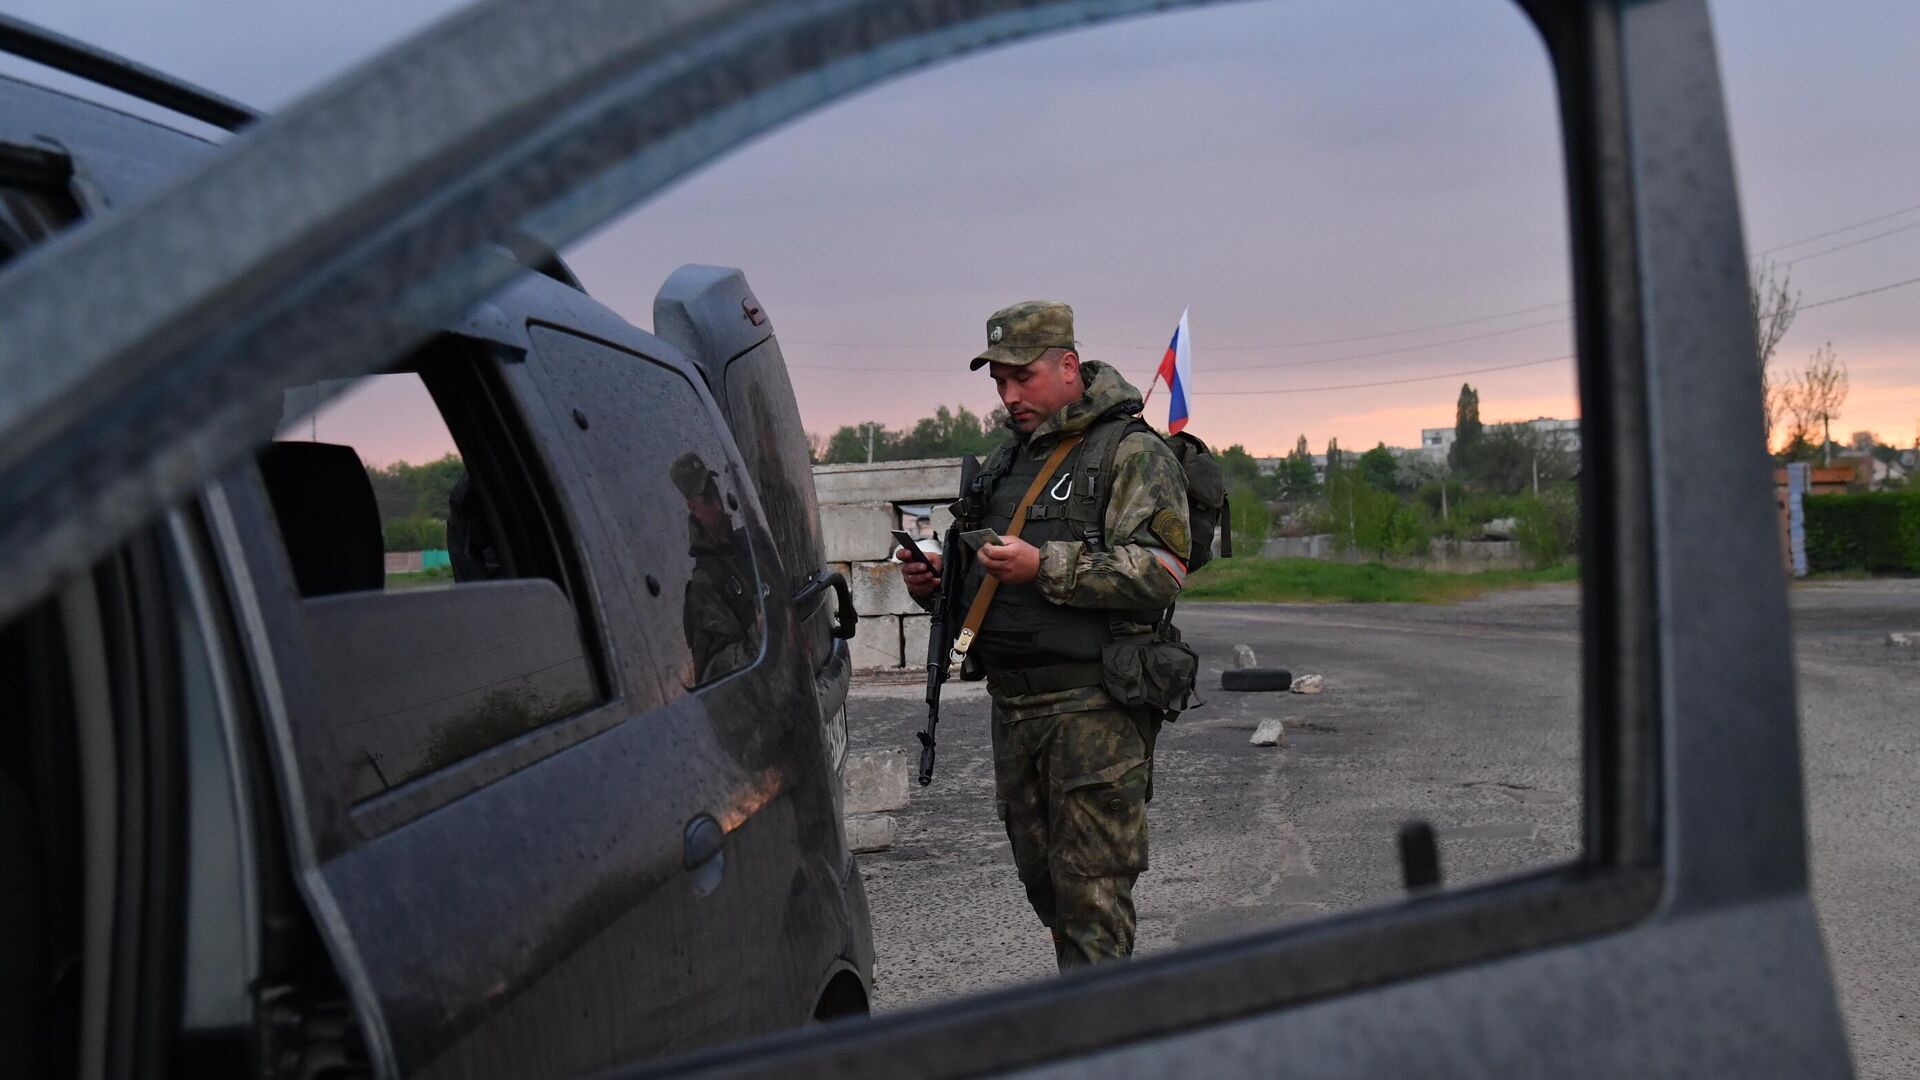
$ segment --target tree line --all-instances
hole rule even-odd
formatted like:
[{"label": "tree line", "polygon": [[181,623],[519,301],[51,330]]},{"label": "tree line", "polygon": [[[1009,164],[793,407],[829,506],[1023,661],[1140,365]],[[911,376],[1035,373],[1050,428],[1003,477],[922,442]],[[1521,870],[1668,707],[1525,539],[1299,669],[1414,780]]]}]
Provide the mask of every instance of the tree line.
[{"label": "tree line", "polygon": [[943,405],[932,416],[923,418],[904,429],[890,429],[875,421],[840,427],[824,440],[812,437],[810,448],[814,464],[842,464],[954,457],[970,454],[983,457],[1007,437],[1005,410],[997,408],[983,418],[963,405],[950,409]]},{"label": "tree line", "polygon": [[437,460],[418,465],[400,461],[387,466],[368,466],[366,470],[383,523],[384,544],[387,551],[410,551],[446,548],[450,494],[464,473],[464,466],[458,454],[450,453]]}]

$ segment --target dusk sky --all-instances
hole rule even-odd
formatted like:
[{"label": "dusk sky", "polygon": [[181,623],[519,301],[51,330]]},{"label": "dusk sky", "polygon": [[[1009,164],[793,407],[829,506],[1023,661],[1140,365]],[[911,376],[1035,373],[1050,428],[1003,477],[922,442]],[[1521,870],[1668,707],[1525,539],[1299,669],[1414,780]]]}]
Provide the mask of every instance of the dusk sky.
[{"label": "dusk sky", "polygon": [[[652,293],[678,264],[702,262],[742,266],[779,327],[808,427],[820,434],[869,418],[899,427],[943,404],[994,405],[985,374],[966,371],[992,309],[1031,296],[1073,303],[1085,357],[1112,362],[1143,388],[1184,305],[1190,304],[1196,380],[1192,428],[1217,445],[1240,442],[1257,454],[1284,453],[1303,432],[1315,447],[1415,446],[1420,427],[1449,425],[1461,381],[1476,385],[1488,420],[1575,415],[1564,204],[1557,126],[1546,54],[1518,10],[1496,0],[1366,3],[1277,0],[1145,18],[996,51],[887,83],[786,127],[721,160],[565,253],[592,293],[638,325],[650,326]],[[1804,304],[1920,278],[1920,5],[1904,0],[1748,2],[1714,2],[1751,250],[1790,267]],[[456,3],[284,5],[232,0],[181,5],[0,0],[0,9],[131,56],[268,110],[454,8]],[[1780,350],[1789,365],[1829,340],[1851,369],[1852,391],[1834,434],[1865,428],[1906,446],[1920,431],[1920,283],[1803,311]],[[432,457],[429,446],[387,441],[372,459]]]}]

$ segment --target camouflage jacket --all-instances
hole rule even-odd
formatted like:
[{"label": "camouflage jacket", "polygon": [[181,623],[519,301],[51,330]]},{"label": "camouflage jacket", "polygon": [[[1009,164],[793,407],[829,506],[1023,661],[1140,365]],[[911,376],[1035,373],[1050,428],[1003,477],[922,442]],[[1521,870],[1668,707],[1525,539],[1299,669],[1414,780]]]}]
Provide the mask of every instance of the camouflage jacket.
[{"label": "camouflage jacket", "polygon": [[[1083,542],[1051,541],[1043,545],[1037,587],[1050,602],[1076,607],[1131,610],[1163,608],[1173,603],[1184,582],[1190,542],[1185,474],[1177,458],[1158,435],[1141,431],[1123,438],[1116,449],[1112,484],[1103,524],[1108,552],[1095,551]],[[1035,450],[1044,450],[1064,436],[1087,430],[1096,420],[1115,411],[1136,412],[1142,395],[1111,366],[1088,361],[1081,366],[1089,387],[1083,396],[1040,424],[1026,440]]]},{"label": "camouflage jacket", "polygon": [[[1082,608],[1133,610],[1165,608],[1173,603],[1184,583],[1190,540],[1185,473],[1177,458],[1158,435],[1140,431],[1121,440],[1116,449],[1112,484],[1104,519],[1104,552],[1079,541],[1049,541],[1043,545],[1036,586],[1047,601]],[[1040,424],[1025,440],[1034,450],[1044,450],[1064,436],[1087,430],[1095,421],[1116,411],[1125,414],[1141,408],[1141,394],[1111,366],[1089,361],[1081,365],[1088,386],[1083,396]],[[1006,718],[1017,720],[1033,716],[1119,708],[1098,686],[1046,693],[996,697]]]}]

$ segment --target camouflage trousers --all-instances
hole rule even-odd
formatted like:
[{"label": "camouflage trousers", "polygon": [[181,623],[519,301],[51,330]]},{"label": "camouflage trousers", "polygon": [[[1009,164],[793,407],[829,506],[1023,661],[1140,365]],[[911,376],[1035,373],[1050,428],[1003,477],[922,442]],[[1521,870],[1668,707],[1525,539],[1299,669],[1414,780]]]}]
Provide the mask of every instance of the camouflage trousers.
[{"label": "camouflage trousers", "polygon": [[1033,909],[1052,932],[1059,969],[1131,956],[1136,922],[1132,894],[1135,877],[1147,868],[1146,802],[1150,791],[1153,740],[1158,722],[1114,706],[1037,714],[1033,706],[1014,707],[995,697],[992,724],[997,809],[1009,837],[1017,870]]}]

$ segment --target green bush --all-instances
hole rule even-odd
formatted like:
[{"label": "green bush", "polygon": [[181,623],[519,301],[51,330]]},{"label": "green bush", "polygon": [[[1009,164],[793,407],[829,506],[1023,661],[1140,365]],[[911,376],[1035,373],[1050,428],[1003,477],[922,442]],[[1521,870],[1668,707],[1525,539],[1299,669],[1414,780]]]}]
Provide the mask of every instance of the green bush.
[{"label": "green bush", "polygon": [[1329,481],[1326,509],[1327,519],[1337,550],[1366,552],[1382,558],[1419,556],[1429,552],[1432,532],[1427,515],[1418,503],[1405,502],[1392,492],[1382,490],[1367,482],[1358,470],[1344,470]]},{"label": "green bush", "polygon": [[1920,492],[1906,491],[1808,496],[1803,501],[1807,566],[1813,572],[1854,570],[1858,571],[1920,573]]},{"label": "green bush", "polygon": [[1551,489],[1538,498],[1520,496],[1514,515],[1517,525],[1515,540],[1524,554],[1540,567],[1554,566],[1578,550],[1580,522],[1577,493],[1570,486]]},{"label": "green bush", "polygon": [[1417,495],[1417,500],[1435,520],[1434,534],[1451,539],[1478,539],[1485,525],[1497,519],[1520,517],[1531,496],[1485,494],[1465,491],[1457,482],[1448,486],[1448,516],[1440,519],[1440,487],[1436,484],[1425,485]]},{"label": "green bush", "polygon": [[388,521],[383,527],[384,549],[390,552],[404,552],[447,548],[447,527],[445,522],[425,515],[413,515]]}]

